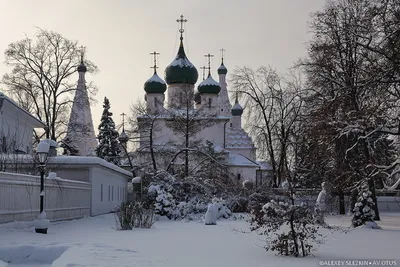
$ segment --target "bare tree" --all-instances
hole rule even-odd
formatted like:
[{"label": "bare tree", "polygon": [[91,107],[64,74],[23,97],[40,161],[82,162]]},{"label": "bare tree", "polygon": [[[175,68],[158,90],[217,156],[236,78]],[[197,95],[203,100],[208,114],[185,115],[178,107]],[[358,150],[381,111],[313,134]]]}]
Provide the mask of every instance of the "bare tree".
[{"label": "bare tree", "polygon": [[158,122],[161,115],[161,113],[149,113],[146,107],[145,103],[139,101],[131,106],[131,110],[132,116],[128,118],[131,126],[130,132],[134,137],[134,142],[138,144],[136,147],[136,153],[141,154],[146,154],[146,151],[149,151],[150,155],[152,168],[154,172],[158,171],[157,157],[159,153],[155,154],[161,150],[157,146],[154,141],[155,137],[155,133],[161,130],[160,126]]},{"label": "bare tree", "polygon": [[[7,86],[7,90],[12,98],[17,101],[20,106],[36,116],[46,124],[46,138],[56,140],[62,135],[69,112],[71,101],[71,96],[76,89],[76,84],[70,80],[74,75],[80,62],[81,51],[78,48],[78,43],[67,39],[60,34],[55,32],[39,29],[33,38],[27,37],[24,39],[10,44],[5,52],[5,64],[13,68],[11,72],[3,76],[3,83]],[[86,60],[85,64],[90,72],[95,72],[98,68],[92,63]]]},{"label": "bare tree", "polygon": [[277,187],[291,172],[294,156],[295,143],[293,138],[302,107],[301,89],[302,86],[300,77],[294,74],[289,77],[285,77],[279,74],[270,67],[261,67],[255,70],[245,67],[241,68],[236,68],[232,76],[233,90],[236,91],[246,108],[246,125],[258,148],[258,152],[260,157],[269,159],[272,166],[274,178],[274,186]]},{"label": "bare tree", "polygon": [[[391,157],[390,153],[383,152],[393,150],[388,139],[388,134],[398,134],[399,124],[398,117],[399,97],[397,93],[398,83],[398,44],[400,39],[398,22],[399,6],[398,1],[385,0],[355,1],[341,0],[339,1],[328,1],[324,10],[314,13],[311,25],[314,36],[309,45],[308,57],[302,63],[306,71],[309,87],[312,91],[308,103],[311,108],[309,122],[313,124],[314,138],[321,140],[321,136],[325,137],[324,142],[330,143],[331,152],[326,154],[326,162],[331,170],[331,186],[336,187],[340,200],[340,212],[344,214],[344,190],[351,190],[367,180],[375,202],[376,166],[385,165]],[[379,214],[376,206],[376,219],[379,219]]]},{"label": "bare tree", "polygon": [[184,153],[184,175],[185,177],[189,176],[190,154],[191,152],[198,151],[202,141],[197,134],[206,128],[214,124],[214,114],[209,114],[205,112],[204,104],[199,108],[195,109],[194,104],[193,93],[189,90],[185,90],[181,95],[181,102],[185,104],[182,109],[167,109],[166,112],[169,117],[166,126],[172,129],[174,133],[183,138],[183,142],[174,144],[176,151],[171,161],[172,163],[182,153]]}]

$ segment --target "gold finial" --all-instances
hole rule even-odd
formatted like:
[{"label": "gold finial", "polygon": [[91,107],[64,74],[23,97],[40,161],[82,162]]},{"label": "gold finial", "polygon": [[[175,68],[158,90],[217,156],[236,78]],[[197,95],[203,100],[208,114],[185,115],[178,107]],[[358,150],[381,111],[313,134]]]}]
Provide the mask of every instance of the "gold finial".
[{"label": "gold finial", "polygon": [[154,74],[156,74],[156,69],[158,68],[157,65],[157,55],[161,54],[159,52],[158,54],[155,50],[154,52],[150,53],[150,55],[153,55],[154,59],[154,65],[151,67],[149,67],[154,69]]}]

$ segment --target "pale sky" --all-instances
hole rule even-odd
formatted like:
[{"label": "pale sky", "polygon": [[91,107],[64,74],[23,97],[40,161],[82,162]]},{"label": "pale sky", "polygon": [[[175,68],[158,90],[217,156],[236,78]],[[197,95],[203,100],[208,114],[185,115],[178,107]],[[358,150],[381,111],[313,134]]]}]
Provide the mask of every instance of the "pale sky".
[{"label": "pale sky", "polygon": [[158,74],[164,79],[164,68],[174,60],[178,47],[178,25],[176,21],[182,13],[187,19],[184,44],[187,56],[196,67],[199,73],[199,82],[201,82],[201,68],[205,63],[204,55],[210,53],[215,55],[212,62],[212,74],[215,80],[219,80],[216,70],[220,63],[220,49],[225,48],[225,64],[228,69],[228,80],[230,71],[236,66],[247,66],[256,68],[262,65],[271,65],[281,72],[285,72],[296,60],[306,54],[306,44],[310,37],[308,28],[309,14],[323,8],[325,0],[149,0],[35,0],[0,0],[0,76],[9,71],[4,64],[4,52],[9,43],[22,39],[27,35],[31,36],[37,31],[36,27],[61,33],[64,37],[77,41],[86,48],[86,56],[97,65],[100,71],[95,75],[87,75],[87,81],[93,81],[99,88],[96,98],[99,102],[91,108],[96,132],[102,112],[102,100],[106,95],[110,100],[114,120],[117,124],[121,123],[121,112],[129,113],[129,106],[138,99],[144,99],[143,83],[152,75],[150,53],[156,51],[160,53]]}]

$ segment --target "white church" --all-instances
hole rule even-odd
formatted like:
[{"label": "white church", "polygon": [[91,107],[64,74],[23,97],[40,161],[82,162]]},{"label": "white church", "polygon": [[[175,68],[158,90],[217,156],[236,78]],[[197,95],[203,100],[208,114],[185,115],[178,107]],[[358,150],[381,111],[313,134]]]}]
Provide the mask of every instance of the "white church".
[{"label": "white church", "polygon": [[[187,136],[190,136],[189,147],[195,144],[206,145],[207,141],[212,143],[215,151],[224,154],[224,162],[228,167],[229,176],[239,181],[252,180],[258,186],[266,183],[271,184],[271,168],[268,163],[256,161],[256,148],[249,136],[242,127],[242,119],[243,109],[239,103],[237,97],[233,107],[230,102],[227,87],[226,75],[228,71],[224,64],[222,55],[221,64],[218,71],[219,83],[213,79],[209,64],[207,77],[195,88],[199,76],[196,67],[189,61],[184,49],[182,24],[187,21],[182,17],[176,21],[181,23],[179,48],[175,59],[165,68],[165,81],[159,77],[156,71],[156,58],[154,66],[154,75],[144,83],[144,87],[147,112],[137,117],[139,125],[147,125],[142,128],[148,127],[150,121],[154,121],[151,145],[158,159],[162,158],[162,153],[168,151],[177,151],[177,144],[181,144]],[[136,165],[142,166],[150,160],[149,139],[149,133],[148,129],[139,130],[140,142],[138,150],[142,156],[136,159]],[[187,121],[198,121],[197,127],[192,134],[181,134],[187,127],[183,126],[179,130],[179,123],[190,123]],[[182,158],[176,164],[182,163]],[[175,124],[177,117],[180,121]]]}]

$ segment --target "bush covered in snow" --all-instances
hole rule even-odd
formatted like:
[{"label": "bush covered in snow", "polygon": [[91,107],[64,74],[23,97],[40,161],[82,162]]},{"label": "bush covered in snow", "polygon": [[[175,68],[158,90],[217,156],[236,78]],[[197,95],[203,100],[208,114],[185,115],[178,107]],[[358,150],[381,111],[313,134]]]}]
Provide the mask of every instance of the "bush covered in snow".
[{"label": "bush covered in snow", "polygon": [[254,183],[250,180],[245,180],[242,184],[243,188],[247,190],[252,190],[254,187]]},{"label": "bush covered in snow", "polygon": [[249,202],[247,197],[243,196],[236,196],[229,198],[227,201],[227,207],[234,213],[241,213],[248,212],[248,204]]},{"label": "bush covered in snow", "polygon": [[357,227],[365,224],[366,222],[373,221],[375,216],[374,207],[375,204],[372,198],[372,192],[370,191],[367,183],[363,183],[360,188],[356,203],[355,204],[353,211],[354,212],[352,222],[353,227]]},{"label": "bush covered in snow", "polygon": [[[182,179],[177,179],[173,176],[167,173],[159,173],[154,176],[148,187],[148,191],[147,193],[148,199],[154,203],[156,215],[157,214],[168,217],[170,219],[199,219],[199,216],[203,216],[207,210],[207,204],[211,202],[213,198],[213,190],[211,185],[190,177]],[[226,218],[230,216],[231,212],[226,203],[220,198],[214,200],[218,208],[219,218]]]},{"label": "bush covered in snow", "polygon": [[294,205],[286,201],[279,201],[271,200],[260,209],[253,209],[251,215],[251,230],[256,232],[261,235],[266,235],[267,239],[266,250],[274,251],[278,254],[283,255],[306,256],[311,254],[316,244],[320,244],[322,241],[322,235],[318,233],[319,226],[314,225],[313,211],[305,205]]},{"label": "bush covered in snow", "polygon": [[134,228],[151,228],[155,221],[155,217],[154,210],[148,207],[143,203],[138,201],[136,202],[126,202],[121,204],[117,209],[115,214],[117,223],[117,228],[121,230],[131,230]]}]

